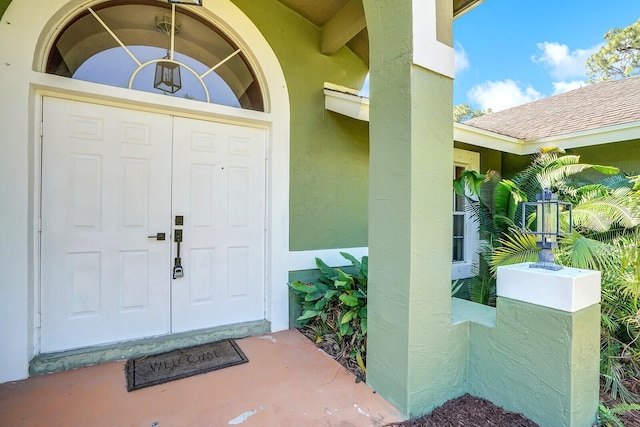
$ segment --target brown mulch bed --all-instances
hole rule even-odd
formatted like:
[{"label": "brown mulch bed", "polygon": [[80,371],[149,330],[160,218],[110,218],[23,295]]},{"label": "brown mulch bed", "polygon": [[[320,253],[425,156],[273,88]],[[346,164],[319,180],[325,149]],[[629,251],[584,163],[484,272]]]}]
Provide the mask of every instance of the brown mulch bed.
[{"label": "brown mulch bed", "polygon": [[507,411],[498,407],[487,400],[474,397],[468,394],[463,396],[449,401],[437,408],[429,414],[419,418],[406,421],[387,424],[387,426],[406,427],[540,427],[536,423],[526,418],[521,414]]}]

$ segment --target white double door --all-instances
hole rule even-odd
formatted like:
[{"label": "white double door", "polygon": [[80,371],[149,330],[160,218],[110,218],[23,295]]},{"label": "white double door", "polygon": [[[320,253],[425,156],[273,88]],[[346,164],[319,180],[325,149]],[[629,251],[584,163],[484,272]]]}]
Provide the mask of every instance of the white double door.
[{"label": "white double door", "polygon": [[[46,97],[43,102],[41,275],[41,352],[51,352],[262,319],[265,315],[265,162],[266,130]],[[181,230],[180,259],[184,276],[173,279],[173,270],[178,254],[178,243],[174,241],[175,230]],[[176,217],[182,217],[183,225],[177,225]],[[166,239],[157,238],[163,232]]]}]

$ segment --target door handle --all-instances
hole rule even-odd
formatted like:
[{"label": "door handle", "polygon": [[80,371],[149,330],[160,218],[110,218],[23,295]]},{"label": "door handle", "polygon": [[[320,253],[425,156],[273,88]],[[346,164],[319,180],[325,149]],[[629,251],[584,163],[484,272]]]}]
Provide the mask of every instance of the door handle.
[{"label": "door handle", "polygon": [[176,257],[174,261],[173,274],[173,279],[178,279],[184,277],[184,270],[181,264],[180,249],[180,245],[182,241],[182,229],[174,229],[174,241],[177,245]]},{"label": "door handle", "polygon": [[159,241],[164,241],[165,239],[165,233],[159,233],[161,232],[157,233],[155,234],[157,235],[151,235],[147,237],[150,239],[156,239]]}]

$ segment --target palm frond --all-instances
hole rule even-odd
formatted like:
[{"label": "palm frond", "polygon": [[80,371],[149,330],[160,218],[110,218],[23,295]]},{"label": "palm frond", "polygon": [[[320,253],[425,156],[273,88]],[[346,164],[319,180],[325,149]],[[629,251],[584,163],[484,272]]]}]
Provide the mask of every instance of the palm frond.
[{"label": "palm frond", "polygon": [[492,255],[491,262],[491,269],[494,274],[499,266],[528,262],[537,262],[540,250],[536,245],[536,238],[532,235],[523,234],[521,231],[512,229],[510,234],[501,239],[502,246],[495,249]]},{"label": "palm frond", "polygon": [[601,166],[599,165],[583,164],[577,163],[579,160],[579,156],[564,156],[558,158],[556,161],[546,166],[537,176],[538,181],[543,188],[550,188],[557,187],[559,183],[563,181],[568,177],[575,175],[588,169],[593,169],[603,174],[608,175],[618,174],[620,172],[618,168]]},{"label": "palm frond", "polygon": [[629,177],[622,173],[613,175],[607,176],[601,179],[600,183],[605,186],[612,189],[625,188],[633,188],[633,184]]},{"label": "palm frond", "polygon": [[531,164],[521,172],[515,175],[512,180],[531,200],[538,193],[539,193],[541,189],[537,176],[544,168],[548,164],[558,158],[558,153],[553,152],[543,154],[539,153],[533,156],[532,155]]},{"label": "palm frond", "polygon": [[471,301],[481,304],[495,306],[496,296],[496,280],[489,274],[486,274],[472,277],[469,282],[469,292]]},{"label": "palm frond", "polygon": [[[528,198],[526,194],[518,188],[518,187],[512,180],[503,179],[496,186],[494,192],[494,216],[499,216],[508,218],[510,223],[513,223],[516,216],[516,211],[521,202],[527,202]],[[503,227],[502,230],[506,230]]]},{"label": "palm frond", "polygon": [[576,268],[596,270],[601,270],[609,268],[615,268],[614,259],[612,255],[613,246],[596,240],[590,239],[582,235],[579,232],[575,231],[562,239],[558,256],[562,263]]},{"label": "palm frond", "polygon": [[613,224],[618,224],[623,227],[632,228],[640,225],[640,210],[638,209],[637,198],[628,188],[622,188],[612,191],[609,195],[598,197],[595,193],[590,193],[583,195],[583,200],[573,208],[573,222],[576,227],[598,232],[604,232],[610,229]]}]

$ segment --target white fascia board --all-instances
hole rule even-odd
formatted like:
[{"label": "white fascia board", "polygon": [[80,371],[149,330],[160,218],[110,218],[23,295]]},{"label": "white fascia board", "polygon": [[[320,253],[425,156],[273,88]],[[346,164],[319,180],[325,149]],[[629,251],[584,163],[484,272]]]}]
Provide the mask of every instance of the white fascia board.
[{"label": "white fascia board", "polygon": [[526,141],[523,145],[523,149],[521,154],[532,154],[537,152],[540,148],[547,147],[559,147],[564,149],[585,147],[589,146],[612,143],[631,140],[640,139],[640,122],[635,122],[605,128],[583,131],[559,136],[537,139],[539,140]]},{"label": "white fascia board", "polygon": [[480,129],[460,123],[454,121],[454,141],[462,142],[484,148],[492,149],[503,152],[520,155],[523,154],[523,142],[519,139]]},{"label": "white fascia board", "polygon": [[369,121],[369,99],[365,97],[359,96],[357,90],[344,87],[328,83],[324,83],[325,107],[326,109],[358,120]]}]

